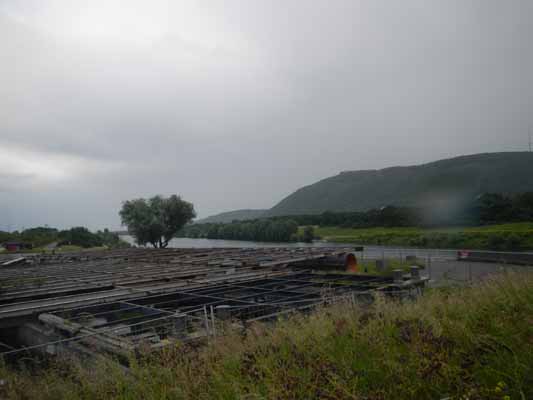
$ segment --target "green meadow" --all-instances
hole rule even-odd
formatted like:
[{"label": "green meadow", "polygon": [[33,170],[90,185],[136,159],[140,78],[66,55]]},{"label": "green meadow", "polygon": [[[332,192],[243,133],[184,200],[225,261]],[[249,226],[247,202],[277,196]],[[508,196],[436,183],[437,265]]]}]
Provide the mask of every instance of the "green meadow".
[{"label": "green meadow", "polygon": [[533,222],[520,223],[505,224],[474,227],[452,227],[427,229],[414,227],[382,228],[365,228],[315,227],[315,235],[327,241],[375,245],[405,246],[435,248],[458,248],[500,250],[533,250]]}]

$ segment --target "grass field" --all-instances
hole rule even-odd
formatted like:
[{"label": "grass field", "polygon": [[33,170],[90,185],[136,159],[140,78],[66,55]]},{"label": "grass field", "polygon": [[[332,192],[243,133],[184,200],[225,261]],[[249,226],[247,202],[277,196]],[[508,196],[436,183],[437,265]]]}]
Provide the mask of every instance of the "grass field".
[{"label": "grass field", "polygon": [[13,369],[0,365],[0,398],[13,399],[228,399],[473,399],[504,400],[533,398],[533,275],[505,275],[470,288],[433,289],[416,302],[398,303],[379,298],[372,306],[364,308],[349,303],[321,309],[308,316],[295,316],[280,321],[275,326],[258,324],[250,327],[245,333],[231,332],[204,347],[194,348],[181,345],[133,360],[127,373],[112,361],[99,360],[94,364],[60,360],[41,370]]},{"label": "grass field", "polygon": [[496,225],[492,225],[477,227],[472,227],[463,229],[468,232],[494,232],[492,231],[501,232],[526,232],[533,233],[533,222],[524,222],[522,223],[513,223]]},{"label": "grass field", "polygon": [[434,228],[426,229],[414,227],[406,227],[386,228],[382,227],[376,228],[362,228],[358,229],[354,228],[326,227],[315,227],[315,233],[326,239],[331,237],[348,236],[353,236],[361,234],[370,234],[381,233],[385,234],[396,233],[400,234],[411,233],[447,233],[470,232],[524,232],[533,233],[533,223],[526,222],[524,223],[512,223],[508,224],[492,225],[473,227],[456,227]]},{"label": "grass field", "polygon": [[528,250],[533,249],[533,223],[515,223],[509,224],[494,225],[477,227],[458,227],[426,229],[412,227],[404,228],[366,228],[360,229],[332,227],[315,227],[315,234],[321,238],[329,241],[365,244],[390,245],[441,248],[459,248],[505,250]]}]

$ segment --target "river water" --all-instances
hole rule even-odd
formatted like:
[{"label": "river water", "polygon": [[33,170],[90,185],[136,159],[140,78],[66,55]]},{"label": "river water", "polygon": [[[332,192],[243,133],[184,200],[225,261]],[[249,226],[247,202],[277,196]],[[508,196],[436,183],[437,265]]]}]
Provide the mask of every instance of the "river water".
[{"label": "river water", "polygon": [[[320,241],[316,241],[312,243],[306,243],[300,242],[296,243],[290,242],[261,242],[230,240],[210,239],[175,238],[169,242],[169,248],[262,248],[285,247],[327,247],[354,248],[358,244],[350,243],[339,243]],[[457,250],[429,249],[419,249],[400,247],[393,247],[368,245],[364,247],[364,255],[375,258],[386,257],[398,257],[402,258],[408,255],[414,255],[418,257],[439,257],[456,259]],[[120,238],[135,246],[134,238],[129,235],[125,235]]]},{"label": "river water", "polygon": [[[315,241],[314,243],[274,242],[259,242],[232,240],[210,239],[175,238],[169,242],[169,248],[260,248],[283,247],[353,247],[355,244],[343,244],[320,241]],[[124,235],[120,238],[133,245],[135,244],[133,237],[129,235]]]}]

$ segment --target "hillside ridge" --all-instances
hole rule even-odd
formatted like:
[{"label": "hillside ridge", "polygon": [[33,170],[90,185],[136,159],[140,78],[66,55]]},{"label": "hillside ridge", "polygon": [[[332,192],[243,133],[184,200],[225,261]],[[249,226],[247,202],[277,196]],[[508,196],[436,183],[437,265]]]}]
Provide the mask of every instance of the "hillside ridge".
[{"label": "hillside ridge", "polygon": [[288,215],[315,214],[327,211],[363,211],[388,205],[427,207],[436,205],[446,208],[453,208],[485,192],[512,193],[533,191],[533,175],[531,171],[533,164],[533,152],[500,152],[498,153],[482,153],[460,156],[416,165],[396,166],[377,169],[342,171],[338,174],[302,187],[286,197],[264,214],[265,217]]},{"label": "hillside ridge", "polygon": [[195,223],[229,223],[229,222],[288,215],[319,214],[326,211],[343,212],[364,211],[389,205],[421,207],[447,213],[452,213],[483,193],[505,193],[509,194],[533,191],[533,152],[513,152],[479,153],[448,158],[417,164],[385,167],[380,169],[346,170],[301,187],[284,198],[270,209],[242,209],[220,213],[197,221]]},{"label": "hillside ridge", "polygon": [[195,223],[230,223],[235,220],[238,221],[254,219],[260,218],[268,210],[262,209],[237,209],[239,210],[228,211],[209,216],[205,218],[195,221]]}]

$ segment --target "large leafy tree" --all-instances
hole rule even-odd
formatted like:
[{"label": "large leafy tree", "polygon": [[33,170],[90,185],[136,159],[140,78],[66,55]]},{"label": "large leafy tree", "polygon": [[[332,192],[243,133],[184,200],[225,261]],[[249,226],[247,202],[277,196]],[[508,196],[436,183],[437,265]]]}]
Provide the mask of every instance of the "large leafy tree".
[{"label": "large leafy tree", "polygon": [[166,248],[169,242],[182,227],[193,219],[196,215],[192,204],[183,200],[178,195],[173,195],[167,198],[158,195],[149,199],[137,199],[125,201],[120,212],[122,222],[139,245],[151,244],[154,248]]}]

